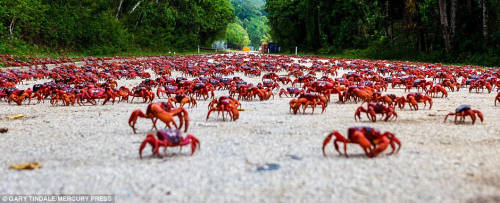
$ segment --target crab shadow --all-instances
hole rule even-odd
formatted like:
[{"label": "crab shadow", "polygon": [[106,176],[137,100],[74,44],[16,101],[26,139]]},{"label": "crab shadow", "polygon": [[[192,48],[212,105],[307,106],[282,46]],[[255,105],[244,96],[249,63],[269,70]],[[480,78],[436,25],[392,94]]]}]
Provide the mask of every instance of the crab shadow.
[{"label": "crab shadow", "polygon": [[472,126],[476,124],[482,124],[482,122],[471,123],[473,122],[471,121],[456,121],[458,122],[450,121],[445,121],[444,123],[448,124],[452,123],[450,124],[461,125],[468,125],[466,126],[470,125]]},{"label": "crab shadow", "polygon": [[386,123],[391,121],[395,121],[393,120],[384,121],[384,119],[380,119],[376,118],[378,119],[374,122],[370,120],[358,120],[355,122],[362,123],[378,123],[376,122],[381,123]]},{"label": "crab shadow", "polygon": [[323,114],[325,112],[321,113],[321,110],[319,113],[315,111],[314,113],[310,112],[302,113],[304,112],[298,112],[295,114],[292,112],[288,112],[289,115],[293,115],[295,116],[300,115],[304,116],[319,115]]},{"label": "crab shadow", "polygon": [[385,122],[385,117],[381,117],[379,118],[376,119],[378,120],[374,121],[367,119],[361,119],[355,120],[355,122],[364,123],[386,123],[395,122],[399,120],[396,118],[391,118],[386,121]]},{"label": "crab shadow", "polygon": [[374,159],[369,157],[364,154],[360,153],[354,154],[348,154],[348,156],[347,158],[344,154],[340,155],[338,153],[334,155],[330,155],[325,158],[330,159],[366,159],[370,160],[368,159]]},{"label": "crab shadow", "polygon": [[220,123],[233,122],[232,118],[229,115],[229,118],[225,118],[225,120],[222,119],[222,117],[213,118],[209,118],[209,119],[204,121],[207,123]]},{"label": "crab shadow", "polygon": [[[166,154],[163,151],[159,153],[162,155],[158,156],[156,155],[154,156],[151,154],[146,155],[142,157],[142,161],[143,160],[157,160],[155,159],[162,160],[170,160],[174,158],[183,158],[190,157],[192,156],[190,152],[173,152],[171,151]],[[140,160],[141,160],[141,158],[136,158]]]}]

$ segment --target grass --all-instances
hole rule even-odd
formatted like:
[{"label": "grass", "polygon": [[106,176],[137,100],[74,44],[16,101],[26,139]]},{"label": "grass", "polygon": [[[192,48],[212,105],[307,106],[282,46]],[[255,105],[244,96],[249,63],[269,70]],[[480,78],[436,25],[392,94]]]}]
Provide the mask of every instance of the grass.
[{"label": "grass", "polygon": [[[115,57],[113,56],[130,57],[158,56],[169,55],[187,55],[198,54],[198,50],[162,50],[162,51],[142,49],[136,48],[129,51],[125,51],[116,53],[102,54],[91,54],[83,52],[79,52],[70,50],[53,50],[46,48],[41,48],[35,45],[29,45],[24,43],[18,44],[4,44],[0,43],[0,55],[6,54],[7,55],[16,55],[15,60],[28,61],[30,57],[47,58],[62,58],[60,57],[70,58],[97,57]],[[214,50],[200,50],[200,54],[215,53],[217,52]],[[0,67],[4,67],[4,64],[0,63]],[[218,51],[219,53],[222,51]]]},{"label": "grass", "polygon": [[[362,59],[417,62],[440,63],[451,65],[471,65],[500,67],[500,56],[483,54],[462,54],[455,56],[448,55],[438,52],[425,53],[421,52],[415,52],[412,48],[396,47],[389,47],[374,45],[364,49],[352,49],[344,50],[339,53],[323,53],[301,52],[297,55],[304,56],[310,56],[333,57],[353,59]],[[19,40],[14,40],[8,43],[0,43],[0,54],[8,54],[20,56],[19,60],[28,60],[24,56],[46,58],[58,58],[62,57],[71,58],[80,58],[89,56],[98,57],[107,57],[120,56],[125,57],[138,56],[136,57],[147,56],[173,55],[177,55],[198,54],[197,50],[189,50],[185,51],[173,50],[152,50],[137,48],[129,48],[129,50],[116,53],[104,54],[91,54],[95,51],[80,52],[72,50],[54,50],[47,48],[29,44]],[[200,54],[211,53],[216,53],[212,50],[201,50]],[[279,53],[285,55],[296,55],[293,53]],[[104,47],[103,50],[108,49]],[[0,67],[2,67],[1,62]]]},{"label": "grass", "polygon": [[[403,48],[399,49],[382,47],[370,47],[366,49],[350,49],[344,50],[340,53],[323,53],[299,52],[297,55],[302,56],[309,56],[332,57],[352,59],[386,60],[391,61],[427,62],[428,63],[441,63],[445,65],[459,65],[457,66],[471,65],[487,67],[500,67],[500,56],[492,56],[485,54],[465,54],[463,53],[455,56],[438,52],[425,53]],[[285,55],[294,55],[296,54],[289,52],[291,53],[279,53]]]},{"label": "grass", "polygon": [[[335,58],[354,59],[378,60],[397,61],[419,62],[430,63],[440,63],[444,65],[450,65],[463,66],[470,65],[474,66],[493,67],[500,67],[500,61],[493,63],[484,63],[477,60],[468,60],[452,62],[436,60],[428,59],[418,59],[402,57],[400,58],[394,58],[386,59],[388,58],[375,57],[363,55],[348,53],[354,51],[359,51],[357,50],[345,50],[344,53],[323,53],[301,52],[297,53],[298,56],[314,56]],[[295,53],[279,53],[279,55],[295,56]],[[477,57],[480,58],[483,56],[472,55],[471,58]],[[500,59],[490,59],[493,60],[500,60]],[[492,65],[496,63],[498,65]]]},{"label": "grass", "polygon": [[[121,56],[125,57],[136,56],[149,56],[170,55],[174,55],[194,54],[198,53],[196,49],[190,50],[181,50],[169,49],[159,50],[145,49],[137,47],[120,48],[112,47],[96,47],[81,51],[61,48],[57,49],[53,49],[46,47],[28,43],[24,41],[15,38],[7,41],[0,41],[0,54],[15,55],[21,60],[27,57],[52,58],[58,58],[62,57],[71,58],[78,58],[91,56],[96,57],[106,57]],[[200,50],[200,53],[216,53],[212,50]],[[125,51],[115,51],[117,50],[127,50]]]},{"label": "grass", "polygon": [[[54,52],[50,53],[42,52],[25,53],[17,54],[21,60],[24,58],[28,57],[51,58],[58,58],[62,57],[71,58],[94,57],[112,57],[117,56],[126,57],[130,57],[137,56],[135,57],[150,56],[173,55],[187,55],[198,54],[198,51],[132,51],[130,52],[123,52],[108,54],[102,54],[98,55],[88,54],[77,52]],[[215,51],[210,51],[204,50],[199,52],[201,53],[199,54],[216,53]]]}]

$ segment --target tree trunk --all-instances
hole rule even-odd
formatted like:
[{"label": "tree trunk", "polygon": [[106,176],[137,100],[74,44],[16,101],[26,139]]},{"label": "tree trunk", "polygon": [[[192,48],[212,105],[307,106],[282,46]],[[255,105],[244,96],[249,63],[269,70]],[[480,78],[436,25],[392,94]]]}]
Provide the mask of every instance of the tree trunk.
[{"label": "tree trunk", "polygon": [[392,36],[392,29],[391,31],[392,25],[392,19],[391,17],[389,8],[390,8],[389,4],[389,0],[386,0],[385,2],[384,11],[386,19],[386,37],[387,35],[392,42],[393,37]]},{"label": "tree trunk", "polygon": [[136,30],[139,24],[141,20],[142,21],[143,14],[141,13],[139,13],[139,16],[137,20],[135,26],[135,28]]},{"label": "tree trunk", "polygon": [[426,47],[425,34],[423,29],[421,28],[420,27],[418,32],[420,36],[419,37],[420,46],[419,50],[425,52],[427,48]]},{"label": "tree trunk", "polygon": [[316,19],[316,21],[317,37],[318,45],[321,46],[321,38],[322,34],[321,30],[320,13],[321,12],[320,8],[320,4],[318,1],[316,4],[317,8]]},{"label": "tree trunk", "polygon": [[456,16],[457,0],[451,0],[451,8],[450,25],[451,23],[450,32],[450,39],[453,41],[455,35],[456,25]]},{"label": "tree trunk", "polygon": [[439,0],[439,8],[440,18],[443,36],[446,53],[450,51],[451,44],[451,40],[450,36],[448,19],[447,10],[446,0]]},{"label": "tree trunk", "polygon": [[120,0],[120,2],[116,15],[115,16],[118,20],[119,13],[120,13],[123,1],[124,0]]},{"label": "tree trunk", "polygon": [[482,19],[483,35],[485,43],[485,45],[488,41],[488,27],[487,20],[488,22],[487,9],[487,0],[483,0],[482,3]]},{"label": "tree trunk", "polygon": [[428,53],[429,53],[430,49],[431,49],[431,45],[429,44],[431,44],[428,33],[426,32],[424,32],[424,37],[425,43],[424,41],[425,45],[425,52]]},{"label": "tree trunk", "polygon": [[315,0],[313,1],[314,3],[312,7],[313,11],[312,14],[314,15],[312,16],[313,24],[312,43],[314,51],[318,51],[316,50],[319,49],[319,30],[318,26],[319,26],[318,12],[318,8],[317,1]]},{"label": "tree trunk", "polygon": [[130,14],[132,14],[135,10],[141,3],[143,1],[138,1],[140,2],[136,2],[138,3],[133,7],[129,13]]},{"label": "tree trunk", "polygon": [[306,12],[307,12],[305,25],[307,30],[306,33],[306,42],[309,48],[310,48],[315,52],[320,48],[319,45],[319,30],[318,26],[319,21],[318,16],[318,1],[316,0],[308,0],[306,6]]},{"label": "tree trunk", "polygon": [[427,48],[426,47],[426,43],[425,34],[426,30],[423,24],[422,19],[422,14],[419,12],[421,3],[416,3],[415,6],[417,12],[416,13],[416,18],[415,22],[418,36],[417,38],[419,42],[419,51],[423,51],[425,52]]},{"label": "tree trunk", "polygon": [[14,34],[13,31],[15,24],[15,20],[16,22],[17,17],[18,16],[14,15],[10,24],[9,29],[10,36],[13,37]]}]

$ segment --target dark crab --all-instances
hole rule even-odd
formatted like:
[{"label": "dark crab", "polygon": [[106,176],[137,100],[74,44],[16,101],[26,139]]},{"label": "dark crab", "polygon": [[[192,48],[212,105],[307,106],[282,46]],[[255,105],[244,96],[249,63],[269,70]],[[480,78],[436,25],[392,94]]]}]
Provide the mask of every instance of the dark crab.
[{"label": "dark crab", "polygon": [[457,109],[456,107],[455,113],[449,112],[451,113],[447,114],[444,120],[445,123],[449,115],[450,116],[455,116],[454,122],[457,123],[457,117],[460,117],[460,121],[463,122],[465,121],[465,117],[468,116],[470,116],[472,120],[472,124],[474,124],[476,119],[476,114],[480,119],[482,123],[483,121],[483,114],[478,110],[471,109],[471,106],[469,105],[460,105]]}]

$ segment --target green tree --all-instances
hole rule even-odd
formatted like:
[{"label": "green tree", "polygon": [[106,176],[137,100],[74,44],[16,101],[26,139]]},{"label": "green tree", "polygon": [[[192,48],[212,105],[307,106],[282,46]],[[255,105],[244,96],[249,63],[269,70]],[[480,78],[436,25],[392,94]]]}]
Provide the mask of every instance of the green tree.
[{"label": "green tree", "polygon": [[240,25],[235,23],[232,23],[227,26],[226,37],[228,45],[228,47],[239,49],[250,44],[250,40],[249,39],[248,34],[244,28]]},{"label": "green tree", "polygon": [[1,50],[10,50],[5,47],[7,37],[17,42],[20,40],[26,43],[45,46],[58,50],[66,50],[84,52],[91,54],[102,54],[113,53],[138,48],[153,50],[184,49],[194,49],[198,45],[207,45],[216,39],[224,38],[227,24],[233,21],[234,17],[232,6],[228,0],[200,1],[196,0],[58,0],[1,0],[0,5],[0,46]]},{"label": "green tree", "polygon": [[257,16],[250,18],[250,19],[246,24],[246,29],[248,33],[251,43],[252,47],[259,47],[261,43],[262,40],[266,38],[266,35],[268,35],[270,29],[268,25],[268,21],[266,16]]},{"label": "green tree", "polygon": [[266,2],[262,0],[231,0],[231,4],[232,4],[234,8],[234,12],[236,16],[235,22],[243,27],[247,31],[250,41],[250,45],[254,47],[259,47],[262,41],[268,34],[270,29],[268,25],[267,14],[264,10]]},{"label": "green tree", "polygon": [[[41,28],[41,24],[43,21],[43,17],[42,15],[45,9],[40,0],[2,0],[0,3],[0,21],[2,25],[0,31],[3,31],[2,34],[6,34],[5,31],[8,30],[9,37],[18,37],[22,38],[26,37],[32,37],[35,33],[39,33]],[[22,33],[22,36],[19,35]]]},{"label": "green tree", "polygon": [[333,1],[305,0],[268,0],[266,6],[272,38],[280,44],[283,50],[293,50],[295,46],[299,46],[300,50],[317,51],[341,52],[346,49],[363,49],[366,56],[374,58],[415,59],[455,61],[460,61],[469,58],[480,63],[489,64],[495,60],[499,61],[500,56],[499,39],[500,22],[498,17],[500,12],[499,1],[445,0],[408,0],[400,1],[378,0],[355,0]]}]

